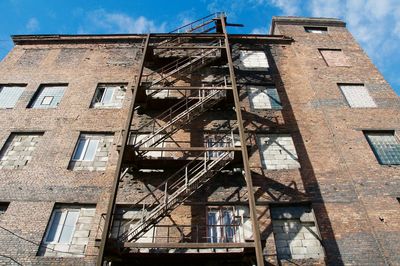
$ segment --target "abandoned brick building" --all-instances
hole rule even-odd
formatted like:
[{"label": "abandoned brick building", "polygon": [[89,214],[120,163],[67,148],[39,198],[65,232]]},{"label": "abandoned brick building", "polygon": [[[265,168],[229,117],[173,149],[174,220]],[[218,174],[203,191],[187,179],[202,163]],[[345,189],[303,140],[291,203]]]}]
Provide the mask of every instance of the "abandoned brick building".
[{"label": "abandoned brick building", "polygon": [[13,35],[15,46],[0,65],[0,265],[101,265],[104,261],[109,265],[286,265],[400,265],[400,134],[399,98],[359,46],[341,20],[324,18],[273,17],[270,35],[227,34],[229,25],[223,13],[217,13],[184,26],[170,33],[98,35]]}]

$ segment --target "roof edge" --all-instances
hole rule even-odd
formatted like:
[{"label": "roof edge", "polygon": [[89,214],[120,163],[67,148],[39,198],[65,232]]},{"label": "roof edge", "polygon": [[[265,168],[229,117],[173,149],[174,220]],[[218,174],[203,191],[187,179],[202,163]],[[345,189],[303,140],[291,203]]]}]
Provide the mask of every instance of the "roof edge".
[{"label": "roof edge", "polygon": [[273,16],[272,19],[272,23],[271,30],[270,34],[273,34],[275,27],[276,24],[286,24],[297,25],[318,26],[327,26],[346,27],[346,23],[342,20],[338,18],[313,17],[306,17],[286,16]]}]

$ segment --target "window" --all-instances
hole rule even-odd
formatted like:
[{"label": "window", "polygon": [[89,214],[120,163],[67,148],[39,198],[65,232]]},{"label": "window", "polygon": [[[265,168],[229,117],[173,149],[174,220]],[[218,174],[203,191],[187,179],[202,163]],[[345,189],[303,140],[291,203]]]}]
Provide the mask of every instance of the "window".
[{"label": "window", "polygon": [[325,257],[319,234],[312,209],[308,206],[271,206],[271,215],[274,235],[278,258],[279,259],[317,259]]},{"label": "window", "polygon": [[110,150],[111,146],[113,142],[113,135],[109,133],[87,133],[81,134],[78,140],[70,162],[69,169],[74,170],[102,171],[105,171],[108,159],[108,154]]},{"label": "window", "polygon": [[367,89],[364,85],[354,84],[340,84],[339,86],[347,101],[351,108],[371,108],[376,107],[376,105],[374,101],[370,95],[369,94]]},{"label": "window", "polygon": [[[111,231],[111,237],[116,238],[121,240],[127,238],[138,222],[140,222],[149,210],[144,210],[140,207],[136,208],[130,208],[122,206],[118,206],[116,210],[116,214]],[[151,227],[142,236],[134,242],[141,243],[151,243],[156,242],[157,233],[156,231],[156,227]]]},{"label": "window", "polygon": [[342,50],[338,49],[319,49],[320,52],[323,58],[328,66],[350,66],[350,64],[348,62],[347,58],[344,54]]},{"label": "window", "polygon": [[[147,147],[162,148],[166,146],[166,139],[164,139],[164,135],[160,134],[156,134],[153,137],[151,133],[139,133],[141,134],[137,134],[131,135],[130,140],[130,144],[133,145],[140,147],[147,148]],[[162,151],[145,151],[141,154],[147,157],[163,157],[164,155],[164,151],[160,150]]]},{"label": "window", "polygon": [[[210,135],[206,136],[205,140],[206,140],[205,146],[208,148],[229,148],[233,146],[232,139],[232,138],[227,136],[221,135],[216,135]],[[222,156],[227,152],[225,151],[214,151],[210,150],[209,152],[208,150],[208,156],[211,158],[217,158]]]},{"label": "window", "polygon": [[298,158],[294,144],[291,136],[287,134],[269,134],[267,135],[258,135],[257,139],[261,160],[262,167],[269,170],[284,169],[293,169],[300,168],[300,165],[298,161]]},{"label": "window", "polygon": [[395,135],[395,131],[377,131],[375,132],[365,132],[366,137],[376,157],[380,164],[389,165],[400,165],[400,143],[399,139]]},{"label": "window", "polygon": [[17,169],[24,168],[32,158],[32,156],[38,144],[40,138],[43,134],[43,132],[39,133],[12,133],[7,140],[0,152],[0,169]]},{"label": "window", "polygon": [[94,139],[83,137],[81,137],[75,150],[75,152],[73,156],[73,160],[80,161],[93,161],[95,156],[96,151],[99,143],[99,139]]},{"label": "window", "polygon": [[310,33],[314,33],[321,34],[327,33],[328,30],[327,27],[313,27],[305,26],[304,28],[306,32]]},{"label": "window", "polygon": [[95,213],[95,206],[67,205],[61,204],[56,206],[52,213],[48,226],[41,245],[38,252],[38,256],[57,256],[61,257],[68,256],[83,256],[85,252],[89,239],[90,231]]},{"label": "window", "polygon": [[282,107],[280,99],[277,91],[276,88],[271,87],[249,86],[249,92],[248,90],[250,103],[252,110],[274,109],[281,109]]},{"label": "window", "polygon": [[59,104],[64,94],[64,92],[66,88],[66,86],[62,85],[41,85],[31,102],[28,106],[28,108],[56,108]]},{"label": "window", "polygon": [[22,94],[25,88],[25,86],[0,86],[0,108],[14,108],[18,100]]},{"label": "window", "polygon": [[240,60],[244,67],[249,68],[268,68],[269,64],[266,55],[264,51],[257,51],[244,50],[240,51]]},{"label": "window", "polygon": [[51,219],[50,226],[45,239],[45,243],[70,243],[72,239],[73,232],[75,231],[76,224],[80,213],[80,209],[66,209],[62,210],[56,210],[54,211]]},{"label": "window", "polygon": [[208,242],[213,243],[236,242],[241,242],[240,233],[239,228],[241,224],[241,217],[236,215],[237,213],[234,207],[209,207],[207,212]]},{"label": "window", "polygon": [[124,100],[126,90],[125,85],[121,84],[115,85],[117,84],[99,84],[96,90],[91,106],[93,108],[121,108],[122,106],[123,98]]},{"label": "window", "polygon": [[0,217],[5,213],[9,205],[9,202],[0,202]]}]

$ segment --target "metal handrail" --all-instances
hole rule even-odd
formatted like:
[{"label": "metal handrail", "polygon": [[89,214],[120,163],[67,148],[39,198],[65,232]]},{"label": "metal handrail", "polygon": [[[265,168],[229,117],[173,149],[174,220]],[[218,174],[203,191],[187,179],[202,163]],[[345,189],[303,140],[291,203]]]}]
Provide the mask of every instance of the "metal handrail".
[{"label": "metal handrail", "polygon": [[223,16],[225,16],[225,12],[215,12],[215,13],[208,15],[202,18],[196,20],[185,25],[179,27],[174,30],[169,32],[170,33],[177,33],[181,32],[183,28],[187,28],[185,27],[191,26],[201,21],[202,23],[206,19],[213,18],[211,19],[220,18]]}]

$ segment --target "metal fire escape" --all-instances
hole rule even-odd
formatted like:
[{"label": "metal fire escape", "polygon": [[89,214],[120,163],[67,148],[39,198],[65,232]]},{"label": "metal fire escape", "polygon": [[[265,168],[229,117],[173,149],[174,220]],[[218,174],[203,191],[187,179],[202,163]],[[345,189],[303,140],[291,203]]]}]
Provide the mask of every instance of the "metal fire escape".
[{"label": "metal fire escape", "polygon": [[[132,102],[122,141],[115,180],[113,187],[113,193],[103,227],[98,265],[102,264],[107,247],[111,240],[111,231],[116,209],[116,196],[118,192],[118,185],[130,169],[126,162],[127,158],[135,162],[148,158],[151,152],[163,150],[159,146],[185,126],[208,110],[219,104],[226,96],[226,91],[232,91],[237,117],[237,130],[239,134],[241,144],[240,148],[235,147],[233,132],[220,134],[214,142],[205,148],[186,147],[178,149],[169,147],[170,150],[184,150],[193,156],[186,158],[186,163],[141,199],[133,203],[133,206],[142,206],[146,211],[142,213],[141,219],[132,219],[128,221],[129,229],[118,233],[115,240],[127,249],[148,231],[167,216],[214,176],[227,166],[233,159],[235,151],[241,151],[243,159],[243,164],[248,191],[253,191],[248,161],[238,95],[226,29],[226,18],[224,13],[216,13],[180,27],[176,30],[164,35],[149,34],[146,38],[143,49],[143,56],[139,73],[135,80]],[[136,128],[132,126],[135,108],[135,101],[143,98],[146,103],[157,99],[157,95],[164,95],[158,101],[168,98],[170,92],[181,97],[175,103],[149,121]],[[197,87],[178,85],[185,79],[191,79],[190,75],[195,71],[203,68],[220,59],[224,55],[229,66],[229,77],[225,77],[215,82]],[[255,217],[254,193],[249,193],[249,205],[253,228],[254,242],[250,246],[255,247],[258,265],[263,265],[258,227]],[[152,71],[145,73],[144,68],[146,60],[158,60],[162,66]],[[218,151],[218,156],[211,156],[209,151]]]}]

